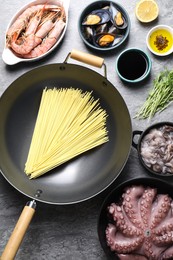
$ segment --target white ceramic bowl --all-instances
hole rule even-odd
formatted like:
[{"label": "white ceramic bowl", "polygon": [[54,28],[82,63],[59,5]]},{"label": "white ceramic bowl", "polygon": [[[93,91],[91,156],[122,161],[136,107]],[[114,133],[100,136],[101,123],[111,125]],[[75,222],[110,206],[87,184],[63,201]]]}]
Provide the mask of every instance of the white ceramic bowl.
[{"label": "white ceramic bowl", "polygon": [[51,49],[50,49],[45,53],[35,58],[28,58],[30,59],[25,58],[21,58],[14,54],[14,53],[11,49],[6,46],[6,33],[5,36],[5,45],[4,49],[2,53],[2,58],[5,63],[9,65],[13,65],[18,63],[21,62],[35,61],[40,59],[44,57],[54,50],[59,44],[63,38],[65,34],[67,28],[68,18],[68,11],[70,0],[49,0],[51,1],[43,0],[36,0],[22,7],[13,17],[9,23],[9,24],[6,31],[7,32],[10,27],[13,23],[19,16],[21,13],[29,7],[39,4],[50,4],[57,5],[55,4],[63,5],[63,6],[65,10],[66,18],[66,22],[65,27],[62,32],[59,38],[55,44],[53,45]]},{"label": "white ceramic bowl", "polygon": [[[154,54],[158,56],[165,56],[171,54],[173,51],[173,28],[167,25],[158,25],[154,27],[148,32],[146,39],[146,43],[149,50]],[[154,43],[155,40],[156,42],[156,36],[161,36],[165,37],[166,36],[168,41],[168,46],[162,50],[159,50]],[[167,37],[168,35],[171,37]],[[154,44],[155,46],[153,49]],[[164,33],[165,31],[166,33],[166,34]]]}]

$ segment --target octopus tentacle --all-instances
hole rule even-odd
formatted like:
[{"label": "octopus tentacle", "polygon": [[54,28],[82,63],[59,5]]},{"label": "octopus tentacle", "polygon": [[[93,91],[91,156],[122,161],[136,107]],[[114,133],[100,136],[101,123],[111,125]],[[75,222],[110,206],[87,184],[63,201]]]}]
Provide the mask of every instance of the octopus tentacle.
[{"label": "octopus tentacle", "polygon": [[130,236],[136,235],[140,235],[143,233],[139,229],[135,227],[126,215],[122,207],[118,206],[114,203],[108,208],[109,213],[111,214],[115,222],[116,220],[116,225],[123,234],[132,235]]},{"label": "octopus tentacle", "polygon": [[113,224],[109,224],[107,228],[106,229],[106,233],[107,243],[108,245],[112,251],[116,251],[118,253],[129,253],[135,251],[139,246],[142,242],[142,238],[137,236],[134,238],[125,236],[117,230],[117,229]]},{"label": "octopus tentacle", "polygon": [[167,215],[169,211],[171,208],[171,198],[167,195],[159,195],[158,194],[157,199],[153,205],[153,207],[151,217],[151,224],[150,222],[151,228],[154,228],[160,224]]},{"label": "octopus tentacle", "polygon": [[140,200],[144,192],[144,187],[142,186],[135,187],[133,186],[127,189],[126,190],[126,191],[122,196],[124,200],[123,201],[123,205],[124,211],[125,211],[127,216],[130,220],[136,227],[141,228],[141,217],[139,213],[140,213]]},{"label": "octopus tentacle", "polygon": [[118,254],[119,259],[122,260],[146,260],[149,259],[145,257],[145,256],[137,254]]},{"label": "octopus tentacle", "polygon": [[161,223],[153,232],[156,236],[159,235],[160,235],[169,231],[173,231],[173,217],[169,219],[166,219],[162,222]]},{"label": "octopus tentacle", "polygon": [[163,246],[168,245],[172,243],[173,243],[173,231],[168,231],[164,233],[159,236],[156,236],[153,240],[154,243],[158,246]]},{"label": "octopus tentacle", "polygon": [[160,258],[159,260],[166,260],[171,259],[169,260],[173,259],[173,246],[170,247],[164,251],[164,252]]},{"label": "octopus tentacle", "polygon": [[154,189],[149,187],[147,188],[146,188],[142,197],[141,201],[140,205],[141,203],[141,209],[140,209],[142,221],[145,227],[148,227],[149,223],[148,223],[149,221],[152,209],[152,204],[155,198],[157,192],[156,189]]},{"label": "octopus tentacle", "polygon": [[160,255],[163,251],[165,248],[166,247],[161,248],[163,247],[159,247],[153,243],[150,239],[151,238],[146,238],[143,244],[142,248],[142,252],[145,252],[145,256],[146,256],[149,258],[147,259],[158,260]]}]

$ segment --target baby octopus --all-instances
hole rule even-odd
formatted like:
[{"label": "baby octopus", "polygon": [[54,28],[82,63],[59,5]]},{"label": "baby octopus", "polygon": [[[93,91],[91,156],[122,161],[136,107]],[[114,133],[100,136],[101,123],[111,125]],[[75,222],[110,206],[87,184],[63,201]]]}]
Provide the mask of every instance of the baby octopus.
[{"label": "baby octopus", "polygon": [[111,219],[106,229],[106,238],[107,244],[110,248],[121,260],[148,260],[158,260],[173,259],[173,200],[168,194],[159,194],[155,188],[147,187],[140,185],[134,185],[126,188],[119,202],[117,203],[112,203],[108,208],[109,215]]},{"label": "baby octopus", "polygon": [[156,129],[156,128],[151,129],[143,138],[141,144],[141,148],[140,150],[143,161],[146,165],[148,167],[159,174],[168,174],[172,175],[173,173],[173,126],[168,125],[164,125],[160,127]]}]

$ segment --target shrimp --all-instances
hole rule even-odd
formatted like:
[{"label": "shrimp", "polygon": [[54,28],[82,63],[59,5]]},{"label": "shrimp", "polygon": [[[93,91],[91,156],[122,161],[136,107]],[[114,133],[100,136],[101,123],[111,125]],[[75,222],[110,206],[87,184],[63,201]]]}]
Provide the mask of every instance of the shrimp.
[{"label": "shrimp", "polygon": [[8,45],[10,44],[13,36],[15,35],[16,39],[18,37],[23,30],[25,30],[31,17],[35,15],[35,13],[39,11],[40,10],[42,5],[37,5],[28,8],[19,16],[8,30],[6,34],[7,44]]},{"label": "shrimp", "polygon": [[48,35],[41,44],[36,47],[29,53],[25,55],[22,56],[25,58],[34,58],[39,56],[47,52],[56,42],[65,26],[65,22],[62,20],[58,20],[53,28],[49,33]]},{"label": "shrimp", "polygon": [[[42,42],[43,39],[49,32],[53,27],[54,26],[54,22],[53,21],[57,15],[56,13],[51,13],[44,16],[44,20],[42,16],[43,16],[42,9],[37,15],[33,17],[30,23],[25,32],[24,36],[22,36],[18,39],[15,38],[18,37],[14,34],[13,38],[11,42],[10,46],[16,54],[24,55],[30,53],[32,49],[33,49]],[[43,22],[40,24],[41,20]]]},{"label": "shrimp", "polygon": [[52,10],[55,11],[60,7],[56,5],[52,5],[46,4],[47,5],[39,4],[37,5],[36,5],[29,7],[20,15],[19,16],[10,27],[7,32],[6,35],[6,43],[8,48],[9,46],[14,35],[15,35],[15,38],[18,38],[22,31],[23,31],[26,29],[31,18],[35,16],[35,14],[39,12],[39,11],[44,9],[46,11]]},{"label": "shrimp", "polygon": [[27,27],[25,32],[25,36],[21,36],[18,40],[18,33],[16,32],[13,34],[12,39],[10,46],[13,50],[14,51],[19,54],[24,54],[28,53],[36,46],[41,42],[41,39],[39,37],[35,36],[35,33],[40,22],[42,17],[42,11],[38,11],[38,14],[33,17],[30,22],[28,27]]}]

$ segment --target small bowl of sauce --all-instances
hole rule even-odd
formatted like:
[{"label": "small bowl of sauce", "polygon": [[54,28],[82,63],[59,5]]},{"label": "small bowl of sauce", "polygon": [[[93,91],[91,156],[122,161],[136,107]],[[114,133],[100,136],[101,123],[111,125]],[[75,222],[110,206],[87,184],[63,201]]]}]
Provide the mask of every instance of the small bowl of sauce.
[{"label": "small bowl of sauce", "polygon": [[116,69],[117,73],[121,80],[125,82],[126,83],[132,83],[132,84],[141,82],[142,81],[149,75],[151,68],[151,60],[147,53],[142,50],[138,48],[128,48],[120,53],[116,61]]},{"label": "small bowl of sauce", "polygon": [[158,25],[154,27],[148,32],[146,39],[147,46],[150,51],[154,54],[160,56],[165,56],[171,54],[173,51],[173,28],[169,26],[165,25]]}]

